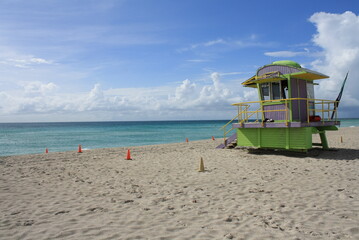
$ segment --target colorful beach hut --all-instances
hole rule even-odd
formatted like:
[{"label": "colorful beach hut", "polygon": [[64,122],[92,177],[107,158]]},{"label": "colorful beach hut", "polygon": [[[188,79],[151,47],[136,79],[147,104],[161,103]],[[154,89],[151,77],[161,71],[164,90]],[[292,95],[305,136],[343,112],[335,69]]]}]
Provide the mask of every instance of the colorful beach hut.
[{"label": "colorful beach hut", "polygon": [[[232,104],[237,107],[238,114],[223,127],[224,131],[224,143],[217,148],[225,148],[231,146],[239,146],[276,149],[284,149],[300,151],[306,151],[314,145],[321,145],[325,150],[329,148],[325,133],[327,130],[339,130],[336,126],[341,124],[337,119],[337,101],[319,99],[315,99],[314,88],[315,80],[328,78],[328,76],[318,72],[303,68],[297,63],[293,61],[276,61],[271,64],[260,67],[254,76],[243,82],[244,87],[257,88],[260,101],[238,103]],[[321,143],[312,143],[312,134],[320,134]],[[234,129],[235,133],[230,136],[230,134]]]}]

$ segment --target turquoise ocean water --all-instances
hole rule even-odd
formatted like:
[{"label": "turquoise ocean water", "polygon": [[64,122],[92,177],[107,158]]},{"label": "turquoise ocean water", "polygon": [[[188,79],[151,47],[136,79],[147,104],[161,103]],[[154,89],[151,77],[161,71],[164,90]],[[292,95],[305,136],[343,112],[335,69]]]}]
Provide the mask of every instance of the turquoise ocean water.
[{"label": "turquoise ocean water", "polygon": [[[213,136],[217,138],[223,137],[223,131],[219,129],[229,121],[226,120],[215,120],[211,121],[159,121],[137,122],[86,122],[64,123],[0,123],[0,156],[15,155],[35,153],[43,153],[47,147],[50,152],[71,151],[77,150],[79,143],[85,149],[134,146],[181,142],[184,142],[187,137],[190,140],[198,140],[209,139]],[[359,119],[341,119],[341,127],[346,127],[359,126]]]}]

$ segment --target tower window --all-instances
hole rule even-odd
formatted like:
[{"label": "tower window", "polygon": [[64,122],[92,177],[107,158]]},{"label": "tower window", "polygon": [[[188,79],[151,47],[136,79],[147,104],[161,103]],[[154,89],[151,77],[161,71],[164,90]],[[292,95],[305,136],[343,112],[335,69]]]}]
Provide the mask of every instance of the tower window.
[{"label": "tower window", "polygon": [[280,83],[278,82],[274,82],[270,85],[272,85],[272,98],[273,100],[280,99],[281,99],[280,87]]},{"label": "tower window", "polygon": [[273,82],[264,83],[260,84],[261,94],[262,101],[263,100],[273,100],[284,99],[287,97],[288,93],[288,86],[287,80],[283,80],[285,81]]},{"label": "tower window", "polygon": [[261,83],[262,100],[270,100],[270,83],[263,83],[262,85]]}]

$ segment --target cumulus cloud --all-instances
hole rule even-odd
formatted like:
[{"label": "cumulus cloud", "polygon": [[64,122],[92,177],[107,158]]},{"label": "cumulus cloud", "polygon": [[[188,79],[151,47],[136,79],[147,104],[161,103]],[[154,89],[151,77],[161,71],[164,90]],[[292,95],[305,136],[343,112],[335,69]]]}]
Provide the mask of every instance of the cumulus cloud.
[{"label": "cumulus cloud", "polygon": [[42,83],[38,81],[34,81],[36,82],[28,82],[20,84],[23,86],[25,94],[39,94],[43,95],[49,93],[50,93],[57,88],[57,85],[51,82],[49,83]]},{"label": "cumulus cloud", "polygon": [[199,101],[203,104],[209,105],[214,103],[218,103],[216,105],[221,102],[225,103],[225,102],[229,101],[227,99],[230,95],[231,94],[230,90],[226,88],[222,85],[220,81],[220,77],[219,73],[215,72],[214,71],[211,75],[212,83],[214,84],[206,86],[205,86],[201,89],[198,101]]},{"label": "cumulus cloud", "polygon": [[100,85],[101,84],[95,84],[95,85],[85,98],[85,99],[80,107],[80,110],[90,110],[107,109],[109,106],[108,102],[109,103],[108,99],[106,99],[103,91]]},{"label": "cumulus cloud", "polygon": [[[118,120],[119,118],[124,120],[153,119],[196,119],[207,118],[211,115],[215,114],[216,118],[225,119],[233,116],[235,110],[230,104],[234,103],[243,92],[231,91],[227,85],[221,82],[221,73],[213,72],[208,77],[209,83],[205,84],[192,82],[188,78],[176,86],[142,89],[117,89],[103,90],[100,84],[95,84],[92,89],[84,93],[64,93],[60,87],[52,83],[33,82],[21,85],[22,89],[18,94],[13,94],[5,92],[0,92],[0,122],[2,116],[22,114],[53,114],[53,116],[62,116],[67,114],[78,115],[102,113],[101,118],[104,120]],[[251,92],[244,97],[240,97],[240,101],[253,96]]]},{"label": "cumulus cloud", "polygon": [[195,95],[196,85],[197,84],[192,83],[187,79],[185,80],[184,80],[180,86],[176,88],[175,95],[175,99],[178,101],[182,101],[190,99],[193,99]]},{"label": "cumulus cloud", "polygon": [[319,96],[331,99],[335,99],[338,93],[346,73],[350,71],[346,87],[342,98],[344,107],[346,106],[359,107],[359,100],[358,95],[359,87],[359,83],[356,78],[359,74],[359,16],[349,11],[342,14],[334,14],[322,12],[316,13],[311,16],[309,21],[316,25],[317,32],[313,37],[313,42],[322,49],[322,56],[311,63],[313,68],[330,76],[330,79],[322,80],[320,82],[319,88],[317,92]]},{"label": "cumulus cloud", "polygon": [[191,83],[188,79],[183,81],[181,85],[176,88],[175,97],[173,98],[170,97],[168,102],[166,104],[172,108],[184,109],[192,111],[205,110],[217,110],[225,106],[230,107],[230,98],[233,93],[223,84],[220,81],[220,74],[216,72],[212,72],[210,78],[212,83],[207,85],[196,85],[195,83]]}]

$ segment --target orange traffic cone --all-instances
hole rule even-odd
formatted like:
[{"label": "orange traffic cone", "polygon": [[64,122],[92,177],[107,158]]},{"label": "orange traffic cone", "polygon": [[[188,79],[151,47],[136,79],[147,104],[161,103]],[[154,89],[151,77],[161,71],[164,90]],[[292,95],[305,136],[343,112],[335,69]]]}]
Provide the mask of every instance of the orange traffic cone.
[{"label": "orange traffic cone", "polygon": [[82,148],[80,144],[78,147],[78,153],[82,153]]},{"label": "orange traffic cone", "polygon": [[48,148],[46,148],[45,151],[45,153],[48,153]]},{"label": "orange traffic cone", "polygon": [[130,149],[128,149],[127,154],[126,160],[132,160],[130,152]]}]

